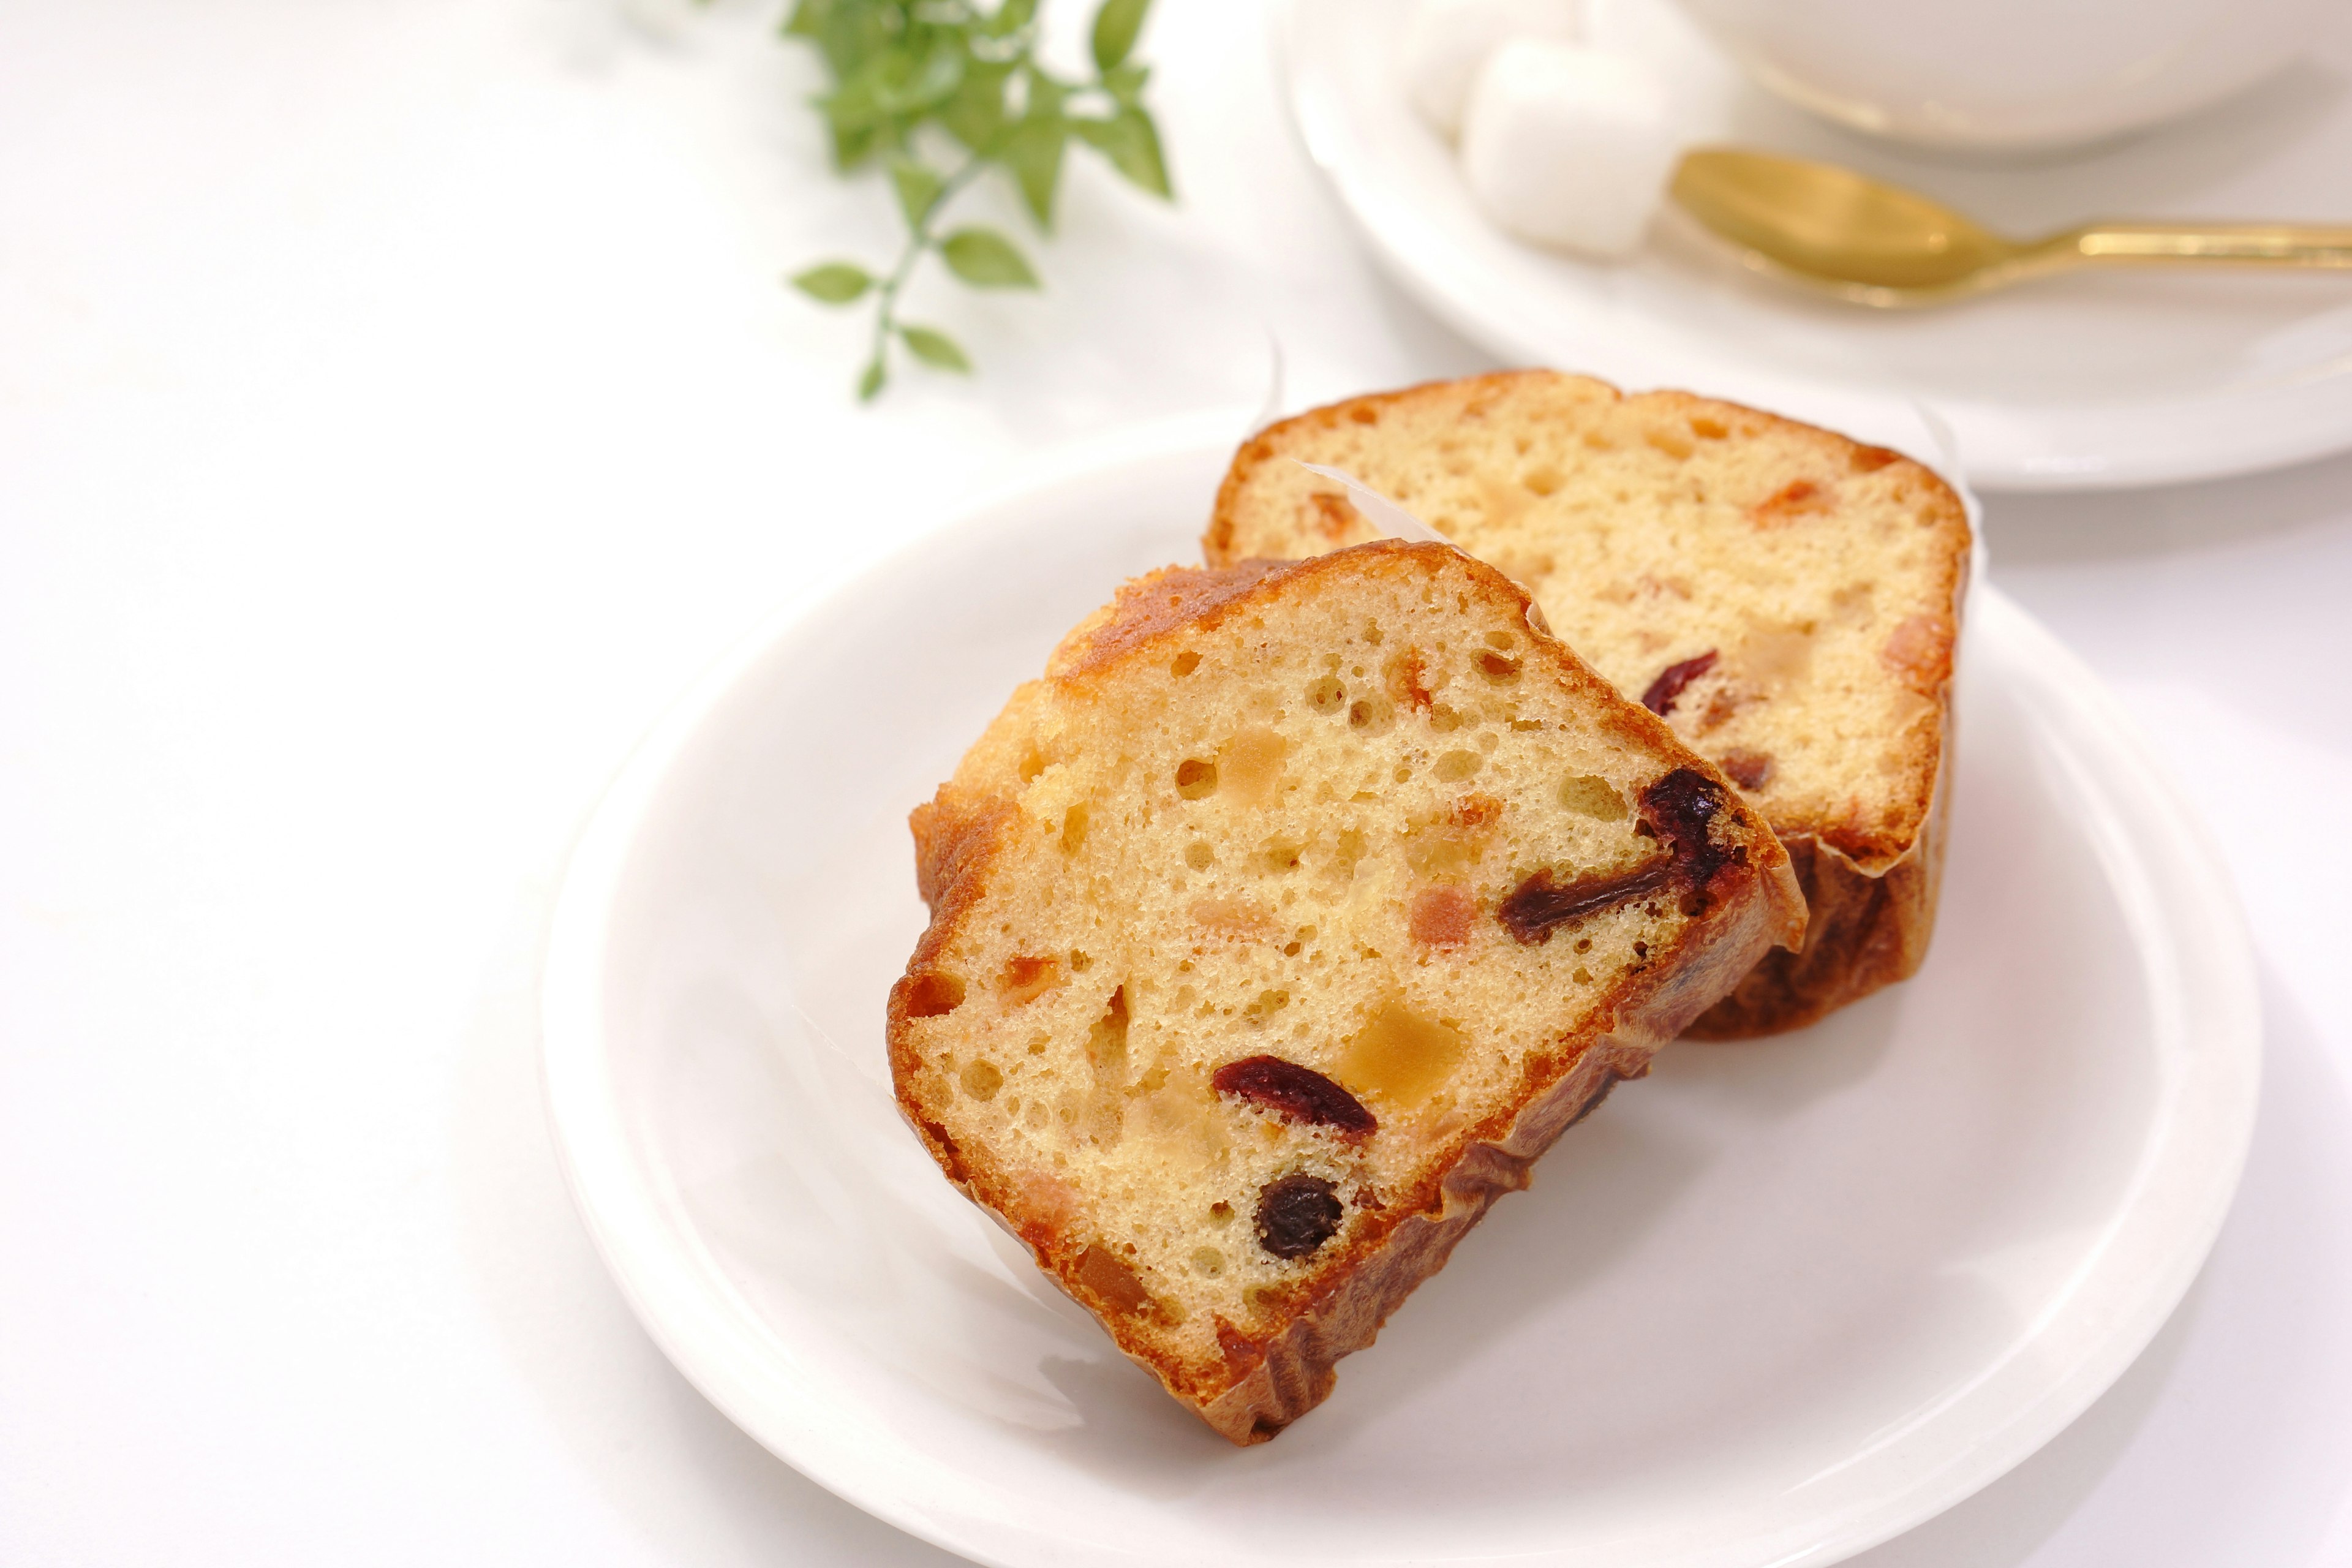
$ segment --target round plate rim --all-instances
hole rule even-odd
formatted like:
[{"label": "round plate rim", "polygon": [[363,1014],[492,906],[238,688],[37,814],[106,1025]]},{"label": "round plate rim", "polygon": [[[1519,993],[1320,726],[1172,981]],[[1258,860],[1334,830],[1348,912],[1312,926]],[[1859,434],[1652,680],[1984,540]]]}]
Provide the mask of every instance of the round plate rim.
[{"label": "round plate rim", "polygon": [[[2225,448],[2194,439],[2209,424],[2212,400],[2022,410],[1983,400],[1938,400],[1937,412],[1958,432],[1969,482],[1981,490],[2044,493],[2131,489],[2242,476],[2315,460],[2352,448],[2352,418],[2312,418],[2243,427]],[[1318,93],[1345,103],[1346,96],[1306,45],[1304,12],[1322,0],[1274,0],[1267,12],[1276,69],[1294,136],[1385,273],[1423,307],[1507,363],[1547,360],[1549,353],[1519,326],[1526,314],[1507,309],[1507,289],[1470,287],[1467,279],[1448,279],[1429,253],[1440,243],[1440,226],[1383,215],[1381,201],[1367,199],[1365,161],[1345,156],[1341,131],[1313,107]],[[2027,420],[2081,447],[2099,426],[2125,417],[2144,424],[2172,411],[2167,439],[2147,439],[2126,454],[2057,451],[2040,456],[2015,451],[1987,457],[1986,431]],[[1842,388],[1826,378],[1770,373],[1727,362],[1716,380],[1760,386],[1755,399],[1767,405],[1836,396]],[[2340,359],[2328,377],[2301,377],[2292,390],[2303,394],[2319,378],[2352,387],[2352,359]]]},{"label": "round plate rim", "polygon": [[[810,1393],[720,1294],[692,1243],[664,1224],[656,1195],[636,1173],[607,1067],[599,995],[609,914],[627,859],[673,766],[745,673],[830,605],[888,579],[895,564],[958,531],[1007,525],[1023,499],[1126,465],[1230,448],[1230,416],[1166,420],[1061,447],[868,566],[770,616],[688,687],[624,763],[575,838],[554,903],[542,960],[540,1005],[541,1090],[560,1167],[582,1223],[634,1314],[667,1357],[705,1397],[779,1458],[875,1517],[943,1549],[1002,1568],[1066,1560],[1059,1551],[1007,1555],[958,1528],[958,1516],[879,1467],[847,1462],[821,1423],[786,1419],[788,1396]],[[2250,1145],[2261,1073],[2259,1012],[2251,946],[2227,872],[2208,837],[2115,698],[2089,668],[1999,589],[1979,587],[1971,635],[2016,644],[2045,697],[2056,700],[2116,771],[2107,783],[2132,785],[2162,829],[2169,866],[2195,892],[2163,907],[2172,919],[2194,921],[2201,1004],[2189,1009],[2215,1091],[2195,1107],[2209,1121],[2201,1141],[2209,1154],[2170,1247],[2093,1355],[1936,1475],[1881,1501],[1771,1568],[1832,1564],[1935,1517],[2020,1464],[2087,1408],[2146,1348],[2197,1276],[2228,1212]],[[1136,1554],[1136,1563],[1178,1561]]]}]

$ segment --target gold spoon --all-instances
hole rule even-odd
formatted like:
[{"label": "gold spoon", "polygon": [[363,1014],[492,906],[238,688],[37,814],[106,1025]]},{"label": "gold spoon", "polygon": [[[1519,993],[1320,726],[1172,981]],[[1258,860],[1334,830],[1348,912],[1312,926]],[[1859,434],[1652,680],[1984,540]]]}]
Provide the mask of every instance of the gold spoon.
[{"label": "gold spoon", "polygon": [[1701,224],[1743,250],[1748,265],[1825,287],[1846,299],[1880,308],[1935,303],[1990,290],[2034,276],[2083,265],[2228,264],[2303,268],[2352,268],[2352,226],[2097,222],[2033,241],[2011,241],[1916,193],[1873,180],[1843,167],[1729,148],[1709,148],[1688,153],[1675,175],[1671,194]]}]

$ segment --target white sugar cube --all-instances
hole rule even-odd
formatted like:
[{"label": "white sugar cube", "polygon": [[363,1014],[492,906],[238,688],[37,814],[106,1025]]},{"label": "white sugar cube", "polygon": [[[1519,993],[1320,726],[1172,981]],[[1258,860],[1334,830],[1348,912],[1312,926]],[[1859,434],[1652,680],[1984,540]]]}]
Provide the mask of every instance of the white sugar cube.
[{"label": "white sugar cube", "polygon": [[1570,40],[1577,37],[1578,13],[1576,0],[1418,0],[1401,37],[1399,63],[1410,101],[1433,127],[1450,138],[1458,133],[1466,100],[1478,71],[1496,49],[1514,39],[1527,37]]},{"label": "white sugar cube", "polygon": [[1475,81],[1463,124],[1460,163],[1479,206],[1500,226],[1528,239],[1605,258],[1620,258],[1634,250],[1662,197],[1679,150],[1670,96],[1654,71],[1636,59],[1566,43],[1522,40],[1507,44],[1491,57]]}]

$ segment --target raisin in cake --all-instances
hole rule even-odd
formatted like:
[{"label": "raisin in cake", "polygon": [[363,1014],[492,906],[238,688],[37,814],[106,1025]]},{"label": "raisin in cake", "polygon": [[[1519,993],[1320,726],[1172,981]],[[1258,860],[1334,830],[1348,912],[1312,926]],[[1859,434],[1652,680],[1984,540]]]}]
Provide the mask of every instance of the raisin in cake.
[{"label": "raisin in cake", "polygon": [[1061,645],[1042,680],[1024,686],[912,825],[930,923],[888,1002],[889,1056],[900,1105],[948,1175],[1026,1243],[1041,1266],[1176,1396],[1236,1443],[1267,1438],[1327,1394],[1336,1359],[1370,1342],[1382,1320],[1567,1126],[1744,974],[1769,944],[1802,931],[1801,901],[1781,847],[1718,773],[1529,621],[1528,597],[1499,574],[1446,545],[1379,542],[1303,562],[1170,570],[1136,580]]},{"label": "raisin in cake", "polygon": [[1730,1038],[1797,1027],[1915,971],[1928,945],[1939,875],[1949,680],[1970,535],[1961,502],[1936,474],[1894,452],[1736,405],[1666,391],[1628,397],[1591,379],[1528,371],[1437,384],[1325,407],[1271,427],[1244,446],[1223,485],[1203,546],[1211,565],[1246,557],[1303,557],[1375,537],[1337,486],[1291,458],[1343,468],[1528,587],[1561,639],[1735,780],[1788,847],[1809,903],[1811,926],[1801,949],[1772,952],[1692,1033]]}]

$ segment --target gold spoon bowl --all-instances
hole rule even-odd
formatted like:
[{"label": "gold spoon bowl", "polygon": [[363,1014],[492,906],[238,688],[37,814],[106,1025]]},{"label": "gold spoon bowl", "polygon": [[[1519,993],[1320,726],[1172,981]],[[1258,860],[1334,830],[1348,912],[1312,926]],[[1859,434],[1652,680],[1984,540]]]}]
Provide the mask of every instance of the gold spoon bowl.
[{"label": "gold spoon bowl", "polygon": [[1705,226],[1741,249],[1749,265],[1822,287],[1855,302],[1884,308],[1932,304],[1994,289],[2033,277],[2081,266],[2214,265],[2352,269],[2352,225],[2096,222],[2036,240],[2012,241],[1918,194],[1871,179],[1843,167],[1731,148],[1707,148],[1685,155],[1670,186],[1675,199]]}]

